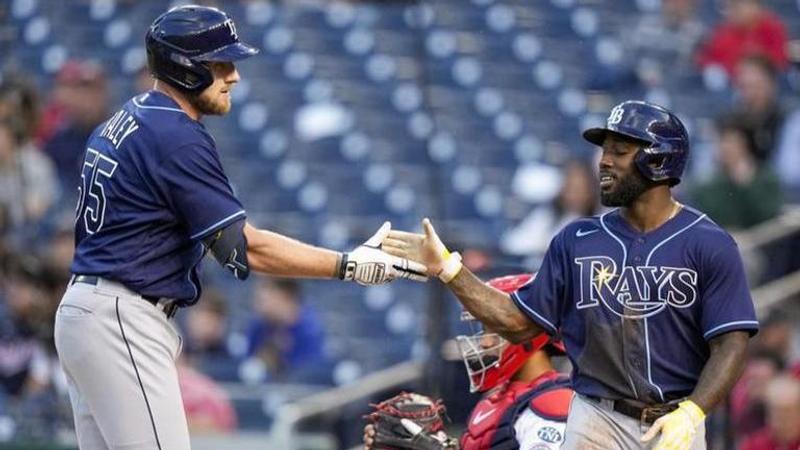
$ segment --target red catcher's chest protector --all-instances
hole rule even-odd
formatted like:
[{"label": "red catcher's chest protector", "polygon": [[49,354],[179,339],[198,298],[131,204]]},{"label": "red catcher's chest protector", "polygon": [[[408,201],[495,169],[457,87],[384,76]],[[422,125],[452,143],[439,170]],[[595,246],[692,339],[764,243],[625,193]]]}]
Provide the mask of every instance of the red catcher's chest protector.
[{"label": "red catcher's chest protector", "polygon": [[518,417],[529,408],[538,416],[550,420],[566,422],[569,406],[573,393],[567,376],[551,370],[529,383],[512,382],[500,390],[489,394],[478,403],[470,416],[467,429],[461,439],[460,446],[461,450],[486,450],[515,449],[519,448],[515,433],[514,426]]}]

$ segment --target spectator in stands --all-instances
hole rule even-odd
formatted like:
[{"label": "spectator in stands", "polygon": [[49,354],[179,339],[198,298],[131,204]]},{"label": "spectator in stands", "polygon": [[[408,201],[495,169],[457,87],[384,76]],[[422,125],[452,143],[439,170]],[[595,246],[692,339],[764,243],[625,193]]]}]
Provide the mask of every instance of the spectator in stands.
[{"label": "spectator in stands", "polygon": [[717,172],[710,181],[695,186],[690,190],[689,195],[695,205],[719,224],[729,229],[746,229],[777,216],[780,212],[782,205],[782,196],[779,181],[770,167],[758,164],[753,149],[755,145],[752,136],[742,124],[734,120],[721,120],[718,126],[717,159],[719,164]]},{"label": "spectator in stands", "polygon": [[730,76],[734,75],[738,64],[743,57],[755,54],[765,55],[778,69],[782,71],[788,68],[787,43],[787,34],[784,26],[779,17],[763,6],[760,0],[724,0],[724,21],[716,26],[707,42],[703,44],[698,54],[698,61],[701,66],[718,65],[723,67]]},{"label": "spectator in stands", "polygon": [[775,309],[767,317],[761,320],[759,333],[755,338],[753,344],[754,351],[763,352],[776,355],[785,364],[789,363],[799,356],[794,345],[795,337],[795,325],[790,318],[791,314],[787,311],[783,309]]},{"label": "spectator in stands", "polygon": [[201,298],[196,305],[188,310],[185,323],[184,352],[190,364],[216,380],[229,381],[237,380],[237,370],[234,357],[229,353],[227,345],[228,329],[228,316],[227,305],[221,293],[212,287],[204,290]]},{"label": "spectator in stands", "polygon": [[43,249],[40,254],[48,261],[48,265],[59,273],[68,274],[74,253],[74,239],[73,218],[74,214],[71,214],[68,223],[63,223],[63,220],[57,221],[54,227],[46,242],[39,246]]},{"label": "spectator in stands", "polygon": [[779,98],[778,74],[772,62],[764,56],[755,55],[743,58],[737,67],[737,75],[735,83],[737,102],[729,115],[744,125],[752,136],[754,143],[754,155],[759,163],[769,160],[774,155],[779,133],[784,122],[785,114]]},{"label": "spectator in stands", "polygon": [[93,129],[108,116],[109,99],[106,76],[102,68],[96,61],[75,60],[66,62],[57,75],[54,93],[55,101],[63,110],[64,120],[58,126],[55,132],[45,145],[44,150],[54,162],[65,195],[64,202],[71,205],[75,204],[86,142]]},{"label": "spectator in stands", "polygon": [[800,201],[800,109],[792,113],[785,121],[779,137],[773,160],[774,162],[773,166],[778,174],[785,188],[792,193],[792,200],[796,201]]},{"label": "spectator in stands", "polygon": [[552,238],[564,225],[579,217],[595,215],[599,209],[599,198],[594,171],[585,161],[573,160],[565,164],[562,184],[558,194],[550,204],[537,207],[518,225],[506,233],[501,240],[501,249],[508,254],[524,256],[539,256],[543,255]]},{"label": "spectator in stands", "polygon": [[40,121],[39,100],[38,92],[25,73],[6,73],[1,76],[3,80],[0,84],[0,118],[13,117],[23,125],[22,135],[26,138],[24,145],[39,146],[35,141],[36,132]]},{"label": "spectator in stands", "polygon": [[60,407],[53,380],[60,371],[52,342],[52,319],[57,301],[53,294],[53,284],[62,280],[54,278],[39,261],[25,255],[9,255],[3,264],[0,279],[3,283],[0,292],[0,370],[0,398],[6,398],[6,408],[1,412],[5,417],[5,433],[11,432],[16,441],[52,440],[56,429],[65,425],[70,419],[68,410]]},{"label": "spectator in stands", "polygon": [[730,394],[730,418],[735,436],[740,437],[753,433],[763,427],[766,423],[766,410],[764,398],[765,389],[768,382],[784,370],[786,363],[781,354],[762,348],[757,348],[751,354],[742,375],[735,385]]},{"label": "spectator in stands", "polygon": [[206,374],[192,366],[185,357],[180,357],[177,364],[178,380],[189,429],[191,434],[210,433],[231,433],[237,428],[237,416],[229,397],[223,388]]},{"label": "spectator in stands", "polygon": [[33,227],[56,201],[59,194],[59,189],[51,161],[26,141],[23,124],[11,117],[0,118],[0,205],[6,211],[9,228],[13,232],[32,231]]},{"label": "spectator in stands", "polygon": [[41,313],[46,307],[47,293],[42,284],[42,267],[38,260],[20,255],[15,255],[6,261],[5,273],[7,277],[3,286],[3,312],[0,317],[0,388],[7,395],[18,397],[43,390],[49,383],[50,375],[47,354],[41,340],[43,336]]},{"label": "spectator in stands", "polygon": [[706,32],[706,27],[696,14],[696,0],[661,0],[661,10],[642,15],[633,28],[623,27],[619,30],[618,40],[624,48],[622,62],[610,57],[611,61],[606,61],[603,54],[598,55],[599,64],[591,68],[587,89],[594,90],[626,90],[637,84],[648,87],[659,86],[688,74],[694,75],[695,71],[693,58]]},{"label": "spectator in stands", "polygon": [[636,70],[639,80],[646,85],[655,85],[662,84],[662,77],[666,74],[687,73],[691,71],[695,52],[706,31],[703,22],[696,16],[696,0],[662,0],[660,12],[643,15],[632,32],[628,30],[622,42],[629,46],[627,54],[636,64]]},{"label": "spectator in stands", "polygon": [[739,448],[741,450],[800,450],[800,380],[794,377],[784,375],[775,378],[768,383],[765,390],[765,397],[767,416],[767,426],[747,437]]},{"label": "spectator in stands", "polygon": [[247,356],[259,359],[266,367],[270,379],[284,379],[294,372],[306,370],[324,360],[323,348],[324,335],[322,326],[313,308],[309,305],[302,302],[300,294],[300,286],[297,281],[286,279],[269,279],[265,277],[259,277],[253,305],[255,318],[251,322],[247,331]]},{"label": "spectator in stands", "polygon": [[52,442],[58,431],[71,427],[72,419],[65,391],[59,393],[59,382],[63,377],[55,352],[53,337],[52,318],[66,283],[67,272],[58,273],[50,266],[27,252],[23,254],[4,253],[0,257],[0,414],[5,416],[3,437],[16,442]]}]

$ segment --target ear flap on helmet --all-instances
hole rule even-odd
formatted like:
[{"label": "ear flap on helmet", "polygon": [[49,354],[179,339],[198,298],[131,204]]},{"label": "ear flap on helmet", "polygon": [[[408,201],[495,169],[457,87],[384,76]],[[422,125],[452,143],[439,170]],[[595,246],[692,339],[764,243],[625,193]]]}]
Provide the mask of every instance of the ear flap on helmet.
[{"label": "ear flap on helmet", "polygon": [[213,83],[213,74],[206,63],[193,61],[184,55],[171,49],[172,45],[149,35],[148,40],[152,39],[157,45],[153,45],[148,41],[147,50],[148,66],[153,76],[183,90],[193,93],[201,92]]}]

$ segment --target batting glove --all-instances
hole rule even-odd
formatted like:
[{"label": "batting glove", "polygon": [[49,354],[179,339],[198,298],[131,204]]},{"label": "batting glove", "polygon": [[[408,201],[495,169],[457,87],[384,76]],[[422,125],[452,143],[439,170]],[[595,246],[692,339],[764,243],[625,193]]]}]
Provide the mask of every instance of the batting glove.
[{"label": "batting glove", "polygon": [[393,256],[380,250],[381,243],[391,230],[391,224],[387,220],[376,233],[365,242],[354,250],[350,252],[342,254],[338,277],[343,280],[354,281],[362,285],[371,285],[388,283],[396,278],[403,278],[422,282],[427,281],[426,270],[424,265],[404,258]]},{"label": "batting glove", "polygon": [[678,409],[656,420],[650,428],[642,437],[642,442],[647,442],[653,439],[660,431],[662,436],[658,443],[653,450],[690,450],[698,428],[705,421],[705,414],[699,406],[689,399],[679,403]]}]

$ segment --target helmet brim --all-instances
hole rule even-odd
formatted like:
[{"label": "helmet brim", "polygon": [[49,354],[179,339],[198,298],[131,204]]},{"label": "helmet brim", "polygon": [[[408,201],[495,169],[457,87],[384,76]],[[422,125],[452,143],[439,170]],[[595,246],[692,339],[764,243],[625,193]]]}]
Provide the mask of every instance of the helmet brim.
[{"label": "helmet brim", "polygon": [[625,133],[618,130],[607,128],[591,128],[583,132],[584,139],[593,144],[598,146],[602,146],[604,141],[608,134],[612,134],[616,137],[624,140],[637,143],[648,146],[653,144],[651,142],[634,135]]},{"label": "helmet brim", "polygon": [[598,146],[602,146],[606,136],[607,132],[611,131],[606,128],[592,128],[584,131],[582,135],[584,139],[593,144]]},{"label": "helmet brim", "polygon": [[227,62],[236,61],[248,58],[259,53],[259,49],[243,42],[235,42],[205,54],[192,58],[200,61],[215,62]]}]

